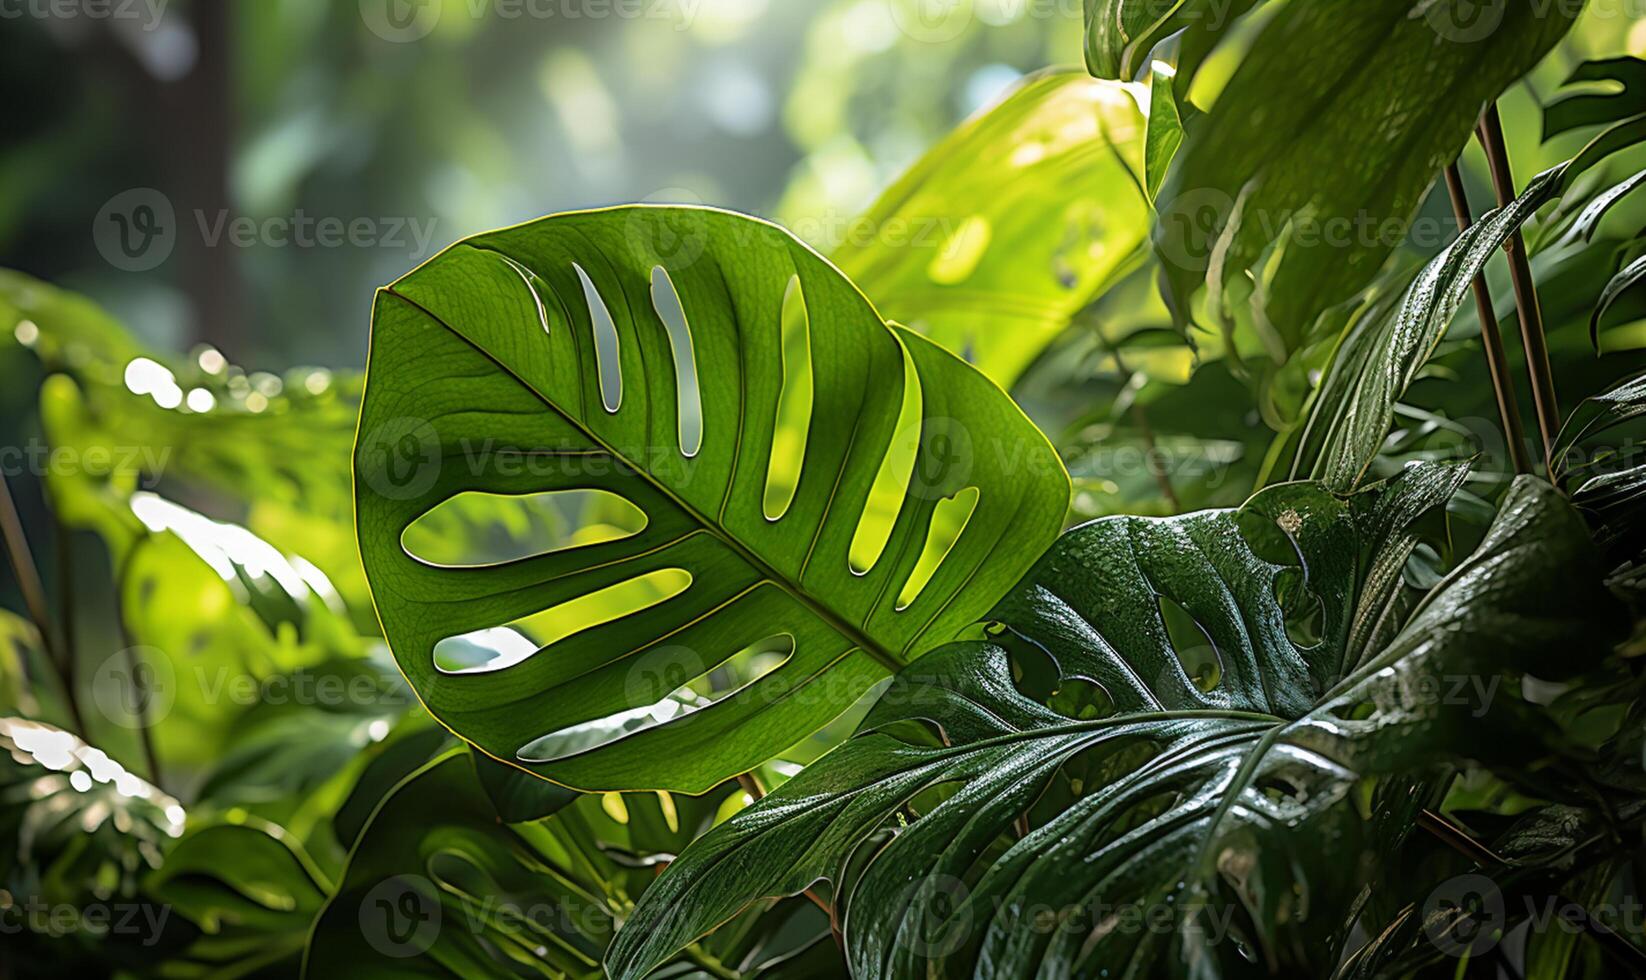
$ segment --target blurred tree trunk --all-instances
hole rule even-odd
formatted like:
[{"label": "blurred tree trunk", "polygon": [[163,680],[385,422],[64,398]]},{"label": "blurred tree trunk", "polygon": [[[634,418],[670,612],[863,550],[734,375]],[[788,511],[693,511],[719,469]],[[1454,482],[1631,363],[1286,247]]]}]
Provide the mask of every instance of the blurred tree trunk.
[{"label": "blurred tree trunk", "polygon": [[234,137],[233,106],[235,88],[232,67],[232,3],[220,0],[190,3],[187,11],[197,40],[198,55],[191,71],[176,82],[160,85],[163,125],[169,131],[161,151],[167,154],[168,170],[177,190],[178,243],[182,284],[194,310],[196,339],[213,345],[235,357],[245,357],[243,287],[237,254],[226,233],[210,242],[201,227],[216,228],[235,217],[230,191],[230,162]]}]

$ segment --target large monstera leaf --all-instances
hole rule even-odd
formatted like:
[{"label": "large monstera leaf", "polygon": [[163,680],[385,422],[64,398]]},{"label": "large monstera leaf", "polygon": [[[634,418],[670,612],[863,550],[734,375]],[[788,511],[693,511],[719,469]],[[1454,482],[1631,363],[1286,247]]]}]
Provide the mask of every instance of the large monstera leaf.
[{"label": "large monstera leaf", "polygon": [[[790,893],[829,877],[854,976],[1328,976],[1377,843],[1377,821],[1362,820],[1364,779],[1427,775],[1460,758],[1494,756],[1528,767],[1549,752],[1545,725],[1517,695],[1516,672],[1562,677],[1601,658],[1621,626],[1580,519],[1548,485],[1527,478],[1514,485],[1487,540],[1412,609],[1401,581],[1417,517],[1444,502],[1462,478],[1459,468],[1417,468],[1352,498],[1332,495],[1315,483],[1270,487],[1241,508],[1166,519],[1110,518],[1070,531],[997,609],[984,640],[950,645],[900,674],[852,740],[693,845],[647,894],[607,956],[613,977],[639,978],[675,949],[761,895]],[[1055,668],[1050,686],[1032,682],[1040,661]]]},{"label": "large monstera leaf", "polygon": [[[933,342],[887,322],[837,269],[777,226],[704,208],[628,207],[556,216],[460,242],[379,294],[355,466],[360,549],[387,637],[412,685],[435,717],[494,757],[578,788],[704,790],[769,758],[836,716],[886,674],[951,638],[1001,596],[1055,537],[1067,507],[1068,479],[1047,440],[991,381]],[[574,492],[618,497],[644,518],[622,536],[493,564],[454,567],[414,557],[401,540],[408,527],[451,498]]]}]

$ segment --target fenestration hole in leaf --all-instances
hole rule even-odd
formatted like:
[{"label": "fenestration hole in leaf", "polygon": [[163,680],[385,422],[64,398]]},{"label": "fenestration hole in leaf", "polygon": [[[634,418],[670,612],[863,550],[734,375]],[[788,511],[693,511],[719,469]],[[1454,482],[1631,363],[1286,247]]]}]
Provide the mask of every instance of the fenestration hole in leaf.
[{"label": "fenestration hole in leaf", "polygon": [[476,861],[470,852],[455,848],[438,850],[430,854],[424,866],[429,876],[443,890],[449,893],[468,897],[502,894],[504,886],[487,867]]},{"label": "fenestration hole in leaf", "polygon": [[1256,790],[1273,802],[1280,803],[1300,804],[1307,801],[1308,793],[1304,787],[1290,778],[1282,775],[1271,775],[1260,780],[1256,785]]},{"label": "fenestration hole in leaf", "polygon": [[1293,567],[1282,570],[1275,576],[1273,587],[1275,600],[1282,611],[1287,635],[1291,642],[1301,649],[1311,649],[1319,645],[1324,637],[1324,605],[1319,595],[1309,588],[1305,574],[1300,568]]},{"label": "fenestration hole in leaf", "polygon": [[401,534],[401,545],[407,556],[437,567],[476,568],[537,557],[573,548],[621,540],[643,531],[649,521],[646,514],[625,498],[605,490],[553,490],[513,496],[468,490],[442,501],[418,517]]},{"label": "fenestration hole in leaf", "polygon": [[619,337],[611,314],[598,289],[581,265],[573,262],[573,267],[580,280],[589,312],[593,335],[602,403],[607,413],[616,413],[621,406],[623,391],[620,363],[620,350]]},{"label": "fenestration hole in leaf", "polygon": [[1003,627],[999,634],[991,634],[990,641],[1006,651],[1013,683],[1024,696],[1045,705],[1061,683],[1061,669],[1052,654],[1037,644]]},{"label": "fenestration hole in leaf", "polygon": [[1046,701],[1047,707],[1075,721],[1087,721],[1105,717],[1113,713],[1115,705],[1111,696],[1101,683],[1091,678],[1077,676],[1064,678]]},{"label": "fenestration hole in leaf", "polygon": [[927,815],[966,787],[966,780],[953,779],[940,782],[921,788],[904,803],[904,811],[911,820]]},{"label": "fenestration hole in leaf", "polygon": [[1203,693],[1208,693],[1220,685],[1223,670],[1220,657],[1210,636],[1193,616],[1175,601],[1160,594],[1157,598],[1159,612],[1174,653],[1185,675],[1193,685]]},{"label": "fenestration hole in leaf", "polygon": [[1177,807],[1183,798],[1181,793],[1175,790],[1165,790],[1147,796],[1128,807],[1113,820],[1102,835],[1089,846],[1089,853],[1096,853],[1124,835]]},{"label": "fenestration hole in leaf", "polygon": [[487,673],[512,667],[551,645],[594,627],[632,615],[659,604],[684,592],[692,581],[690,573],[677,567],[655,570],[581,596],[506,625],[486,628],[443,638],[433,646],[434,667],[446,674]]},{"label": "fenestration hole in leaf", "polygon": [[646,700],[666,689],[658,699],[606,716],[574,724],[534,739],[519,749],[515,757],[522,762],[547,763],[594,750],[701,711],[774,673],[793,657],[795,646],[792,634],[771,635],[747,646],[712,667],[690,676],[679,667],[700,664],[695,652],[679,648],[680,655],[654,662],[650,670],[643,662],[635,667],[629,688]]},{"label": "fenestration hole in leaf", "polygon": [[1253,509],[1242,509],[1236,517],[1237,529],[1250,550],[1259,558],[1274,565],[1299,566],[1303,564],[1303,559],[1292,537],[1269,515]]},{"label": "fenestration hole in leaf", "polygon": [[549,316],[540,287],[541,280],[531,271],[514,259],[501,253],[492,253],[518,276],[531,295],[536,309],[537,318],[540,326],[547,335],[552,332]]},{"label": "fenestration hole in leaf", "polygon": [[1369,701],[1365,701],[1335,706],[1328,709],[1328,713],[1342,721],[1357,722],[1369,719],[1377,712],[1377,706]]},{"label": "fenestration hole in leaf", "polygon": [[1085,747],[1073,755],[1059,768],[1057,776],[1026,814],[1030,826],[1038,826],[1056,818],[1082,797],[1115,784],[1140,769],[1160,754],[1160,745],[1148,739],[1128,738],[1116,742],[1111,740]]},{"label": "fenestration hole in leaf", "polygon": [[921,717],[902,718],[875,729],[873,731],[913,746],[940,748],[948,744],[939,725],[930,719]]},{"label": "fenestration hole in leaf", "polygon": [[768,520],[776,521],[786,513],[796,492],[801,475],[813,408],[813,370],[811,361],[809,313],[798,275],[790,275],[779,312],[780,347],[782,359],[783,381],[778,400],[762,510]]},{"label": "fenestration hole in leaf", "polygon": [[907,608],[917,599],[961,536],[980,499],[980,490],[975,487],[969,487],[952,497],[939,501],[932,511],[926,540],[920,556],[898,596],[895,608],[900,612]]},{"label": "fenestration hole in leaf", "polygon": [[695,457],[701,447],[703,432],[700,385],[695,362],[695,348],[684,306],[670,276],[662,266],[655,266],[652,271],[651,295],[654,310],[664,324],[669,337],[675,370],[679,448],[684,457]]},{"label": "fenestration hole in leaf", "polygon": [[902,352],[903,374],[902,398],[895,429],[867,498],[848,553],[848,564],[853,574],[864,575],[871,570],[884,552],[908,493],[921,445],[924,402],[918,373],[906,349]]}]

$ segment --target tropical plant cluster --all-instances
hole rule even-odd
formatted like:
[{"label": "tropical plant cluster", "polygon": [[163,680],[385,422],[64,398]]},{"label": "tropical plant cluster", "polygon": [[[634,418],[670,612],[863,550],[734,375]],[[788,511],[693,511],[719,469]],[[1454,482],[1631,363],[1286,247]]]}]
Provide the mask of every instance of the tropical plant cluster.
[{"label": "tropical plant cluster", "polygon": [[[365,373],[247,371],[206,346],[179,357],[149,348],[89,300],[19,273],[0,273],[0,322],[38,362],[46,527],[23,526],[8,478],[0,520],[23,609],[0,614],[0,965],[17,977],[859,977],[1607,977],[1646,974],[1646,646],[1646,462],[1640,455],[1646,336],[1646,60],[1586,60],[1539,103],[1541,133],[1506,133],[1498,107],[1582,17],[1583,5],[1453,0],[1086,0],[1086,67],[1036,73],[931,148],[825,253],[766,220],[714,208],[645,204],[563,214],[461,240],[377,292]],[[77,632],[76,576],[112,580],[118,636]],[[107,562],[44,582],[38,554],[75,537],[97,539]],[[1515,169],[1508,140],[1557,148],[1563,162],[1538,174]]]}]

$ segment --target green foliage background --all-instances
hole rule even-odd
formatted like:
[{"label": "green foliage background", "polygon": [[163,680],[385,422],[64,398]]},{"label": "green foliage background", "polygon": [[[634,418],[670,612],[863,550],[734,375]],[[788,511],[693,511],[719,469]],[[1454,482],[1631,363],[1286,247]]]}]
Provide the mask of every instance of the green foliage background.
[{"label": "green foliage background", "polygon": [[[583,9],[427,0],[408,40],[369,3],[173,1],[153,19],[21,16],[0,31],[0,75],[11,111],[0,148],[0,444],[28,555],[0,592],[0,914],[3,976],[671,976],[1159,975],[1602,975],[1640,963],[1640,931],[1530,929],[1512,914],[1476,956],[1466,914],[1430,900],[1462,876],[1488,874],[1500,896],[1611,908],[1640,895],[1642,471],[1631,442],[1641,394],[1644,71],[1646,28],[1611,5],[1544,15],[1516,4],[1495,41],[1456,57],[1408,7],[1273,0],[1238,21],[1186,2],[1161,24],[1148,3],[967,0],[938,18],[921,0],[702,0]],[[1469,288],[1481,272],[1510,335],[1518,312],[1502,245],[1524,227],[1566,421],[1538,478],[1513,472]],[[1092,947],[1029,930],[1014,901],[1087,889],[1178,908],[1165,935]],[[1519,200],[1494,213],[1487,160],[1470,144],[1458,162],[1478,226],[1460,237],[1437,171],[1497,93]],[[622,465],[543,478],[480,466],[407,490],[396,474],[429,450],[444,460],[476,441],[531,455],[599,456]],[[155,268],[131,271],[108,251],[108,205],[150,187],[175,211],[175,248]],[[1342,249],[1273,248],[1278,222],[1415,216],[1408,234]],[[308,246],[262,229],[246,245],[210,243],[215,220],[364,219],[368,243]],[[1503,697],[1464,715],[1422,700],[1433,678],[1470,677]],[[1239,908],[1233,952],[1197,953],[1198,908]],[[931,437],[954,430],[978,463],[956,478]],[[1529,407],[1528,366],[1512,340],[1507,368]],[[1213,193],[1211,227],[1171,220]],[[116,910],[142,927],[97,929],[92,910]]]}]

